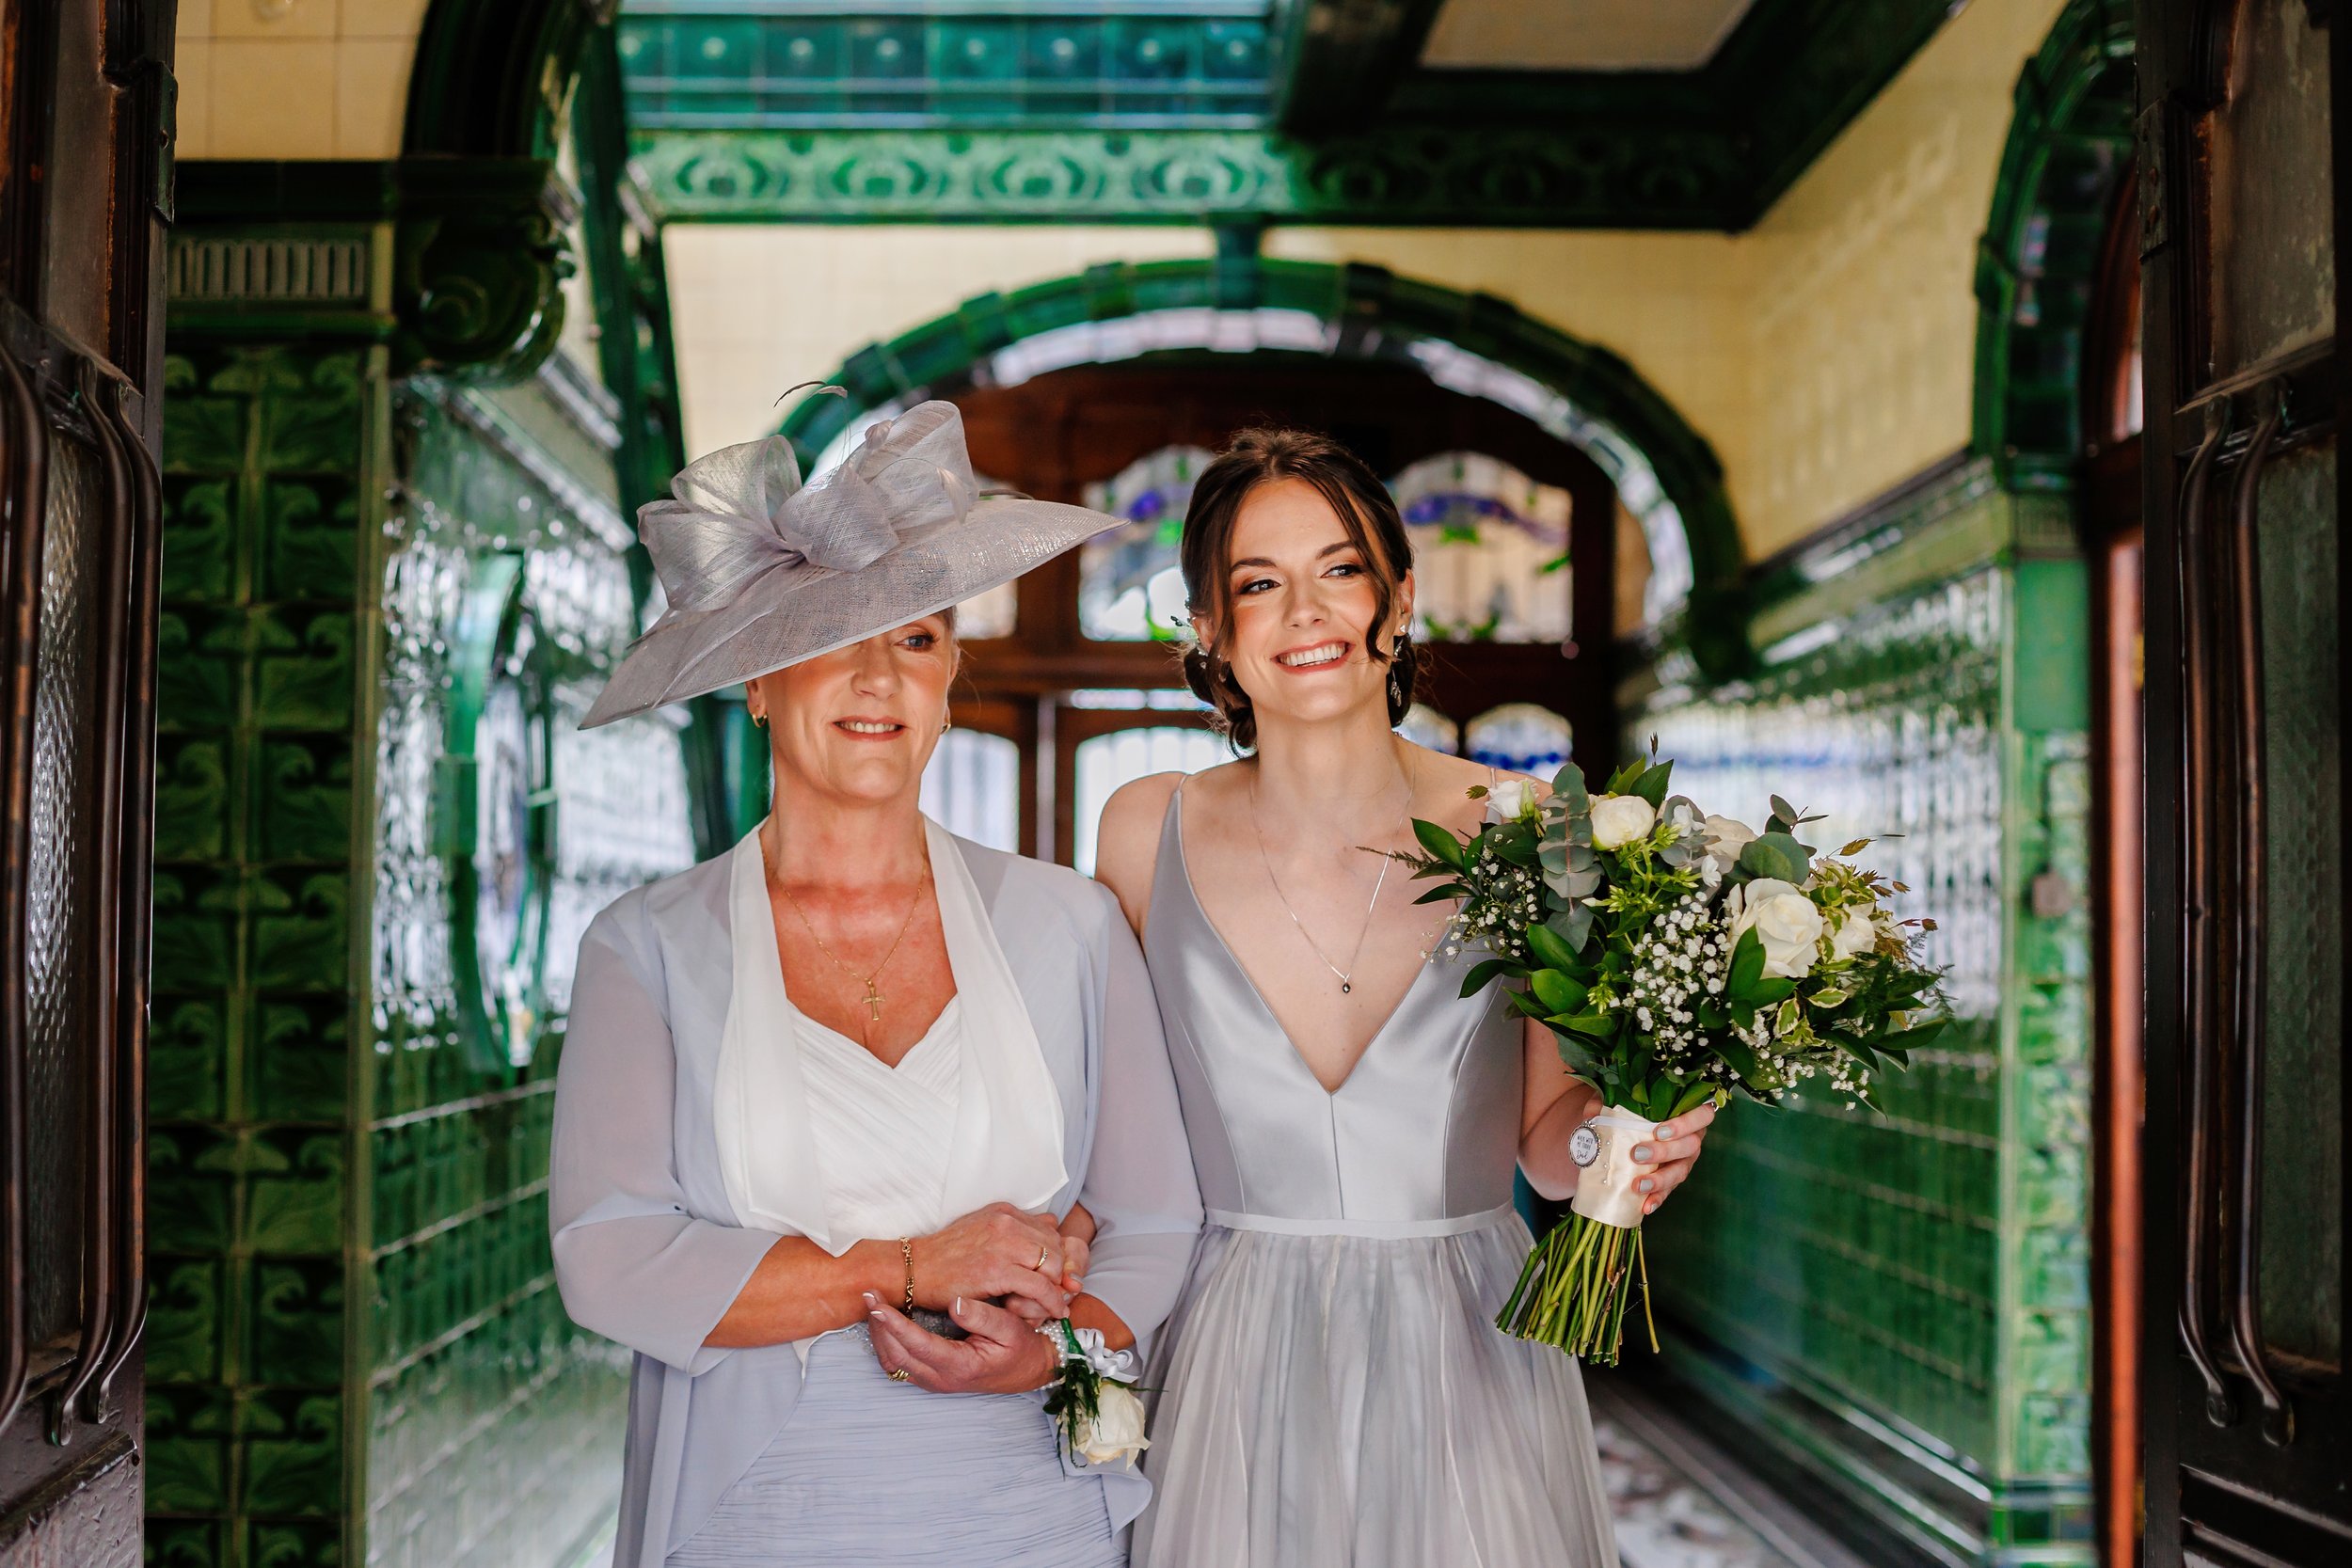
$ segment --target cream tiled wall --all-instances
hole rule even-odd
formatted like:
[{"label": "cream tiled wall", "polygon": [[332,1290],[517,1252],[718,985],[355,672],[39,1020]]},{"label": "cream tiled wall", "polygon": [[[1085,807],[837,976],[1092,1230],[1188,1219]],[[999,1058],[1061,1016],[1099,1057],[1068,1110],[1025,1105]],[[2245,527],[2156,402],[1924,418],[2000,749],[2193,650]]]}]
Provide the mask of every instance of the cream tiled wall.
[{"label": "cream tiled wall", "polygon": [[694,454],[772,432],[783,416],[775,402],[788,387],[833,373],[852,352],[949,312],[973,295],[1073,275],[1096,262],[1207,256],[1213,245],[1207,230],[1172,228],[876,226],[845,228],[672,225],[665,229],[664,261],[670,285],[687,447]]},{"label": "cream tiled wall", "polygon": [[1745,418],[1730,490],[1752,555],[1766,555],[1965,445],[1969,438],[1977,315],[1972,285],[1977,243],[1987,219],[2019,71],[2050,31],[2064,0],[1975,0],[1951,20],[1749,234],[1740,240],[1750,302]]},{"label": "cream tiled wall", "polygon": [[1744,458],[1741,444],[1748,420],[1746,382],[1748,294],[1740,241],[1721,234],[1285,228],[1268,231],[1262,249],[1271,258],[1324,261],[1364,261],[1464,291],[1484,291],[1510,300],[1524,311],[1583,340],[1605,345],[1627,360],[1713,443],[1727,470],[1737,472]]},{"label": "cream tiled wall", "polygon": [[428,0],[182,0],[177,19],[176,71],[180,85],[178,156],[183,159],[369,159],[394,156],[401,148],[409,71]]}]

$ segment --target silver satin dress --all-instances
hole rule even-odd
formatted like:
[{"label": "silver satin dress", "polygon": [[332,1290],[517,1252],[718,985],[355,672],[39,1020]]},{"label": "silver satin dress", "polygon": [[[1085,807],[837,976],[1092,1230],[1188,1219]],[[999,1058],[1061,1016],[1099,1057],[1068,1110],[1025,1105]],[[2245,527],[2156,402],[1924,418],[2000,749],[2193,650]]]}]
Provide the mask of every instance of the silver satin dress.
[{"label": "silver satin dress", "polygon": [[1618,1562],[1579,1365],[1564,1353],[1506,1337],[1493,1323],[1532,1243],[1511,1202],[1523,1093],[1519,1024],[1493,991],[1461,999],[1462,962],[1429,962],[1337,1092],[1323,1089],[1199,904],[1184,863],[1179,789],[1164,826],[1144,939],[1207,1214],[1184,1289],[1143,1383],[1156,1391],[1145,1464],[1156,1497],[1136,1528],[1136,1568],[1610,1568]]}]

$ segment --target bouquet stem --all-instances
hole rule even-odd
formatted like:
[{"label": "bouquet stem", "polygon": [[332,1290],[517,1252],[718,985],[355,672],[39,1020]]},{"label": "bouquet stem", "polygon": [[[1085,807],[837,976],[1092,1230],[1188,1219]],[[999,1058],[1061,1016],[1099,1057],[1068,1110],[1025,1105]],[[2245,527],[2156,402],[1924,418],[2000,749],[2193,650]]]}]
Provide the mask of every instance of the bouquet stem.
[{"label": "bouquet stem", "polygon": [[1604,1367],[1617,1364],[1627,1304],[1638,1275],[1651,1349],[1659,1349],[1651,1315],[1641,1230],[1572,1214],[1548,1234],[1531,1254],[1518,1281],[1497,1319],[1498,1326],[1518,1338],[1549,1344]]}]

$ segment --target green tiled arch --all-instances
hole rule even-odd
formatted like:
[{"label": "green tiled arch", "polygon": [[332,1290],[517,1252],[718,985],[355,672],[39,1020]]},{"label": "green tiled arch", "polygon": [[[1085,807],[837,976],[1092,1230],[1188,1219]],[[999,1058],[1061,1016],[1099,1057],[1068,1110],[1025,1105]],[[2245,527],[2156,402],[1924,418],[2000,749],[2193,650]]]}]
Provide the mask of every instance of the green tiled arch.
[{"label": "green tiled arch", "polygon": [[1439,341],[1523,375],[1571,404],[1581,421],[1624,443],[1646,461],[1677,515],[1689,547],[1694,587],[1674,635],[1686,641],[1704,673],[1719,680],[1740,674],[1748,662],[1742,554],[1721,464],[1708,443],[1624,358],[1535,319],[1496,295],[1462,292],[1366,264],[1269,261],[1246,254],[1140,263],[1113,262],[1009,293],[981,294],[951,312],[853,356],[830,377],[849,397],[803,399],[782,426],[806,462],[866,411],[961,378],[984,358],[1021,340],[1057,328],[1162,310],[1279,309],[1300,311],[1343,326],[1343,344],[1374,329],[1383,338]]},{"label": "green tiled arch", "polygon": [[2072,0],[2015,85],[2015,116],[2003,153],[1986,231],[1980,241],[1975,283],[1979,308],[1972,448],[1992,459],[2005,483],[2019,488],[2070,488],[2083,445],[2082,388],[2085,328],[2118,182],[2131,164],[2134,96],[2132,8],[2121,0]]}]

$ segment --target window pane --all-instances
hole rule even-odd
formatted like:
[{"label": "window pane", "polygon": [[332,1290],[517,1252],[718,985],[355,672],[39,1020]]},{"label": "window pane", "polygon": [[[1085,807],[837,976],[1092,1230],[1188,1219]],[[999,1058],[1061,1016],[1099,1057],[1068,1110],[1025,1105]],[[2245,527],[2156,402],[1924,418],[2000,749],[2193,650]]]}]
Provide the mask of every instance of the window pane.
[{"label": "window pane", "polygon": [[1128,526],[1088,542],[1080,551],[1079,605],[1081,629],[1088,638],[1103,641],[1174,640],[1187,620],[1178,554],[1182,526],[1196,479],[1213,454],[1199,447],[1175,445],[1146,454],[1105,483],[1086,487],[1086,505],[1128,519]]},{"label": "window pane", "polygon": [[1486,454],[1455,451],[1422,459],[1390,481],[1412,541],[1418,587],[1417,610],[1429,636],[1438,641],[1561,642],[1570,634],[1570,596],[1567,560],[1570,497],[1565,490],[1538,483],[1507,464]]},{"label": "window pane", "polygon": [[1470,758],[1489,767],[1549,778],[1569,757],[1572,751],[1572,729],[1565,718],[1534,704],[1511,704],[1499,706],[1470,721],[1465,728],[1465,742]]},{"label": "window pane", "polygon": [[[1000,638],[1012,636],[1017,628],[1017,595],[1014,584],[1008,582],[967,600],[958,607],[958,637],[965,641]],[[983,474],[975,474],[975,482],[981,495],[1009,490],[1012,487]]]},{"label": "window pane", "polygon": [[1100,815],[1109,797],[1121,785],[1151,774],[1172,771],[1190,774],[1230,759],[1232,753],[1222,736],[1194,726],[1136,728],[1089,738],[1076,747],[1073,798],[1073,864],[1083,873],[1092,875]]},{"label": "window pane", "polygon": [[1449,754],[1460,754],[1459,728],[1446,716],[1424,704],[1414,703],[1396,728],[1405,738],[1426,748]]},{"label": "window pane", "polygon": [[1012,636],[1016,628],[1016,584],[1008,581],[959,605],[957,612],[957,635],[962,641]]},{"label": "window pane", "polygon": [[991,847],[1009,852],[1018,851],[1020,818],[1020,749],[1015,741],[1002,736],[959,728],[943,735],[926,769],[920,792],[920,809],[953,832]]}]

